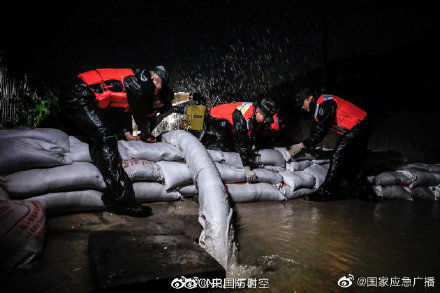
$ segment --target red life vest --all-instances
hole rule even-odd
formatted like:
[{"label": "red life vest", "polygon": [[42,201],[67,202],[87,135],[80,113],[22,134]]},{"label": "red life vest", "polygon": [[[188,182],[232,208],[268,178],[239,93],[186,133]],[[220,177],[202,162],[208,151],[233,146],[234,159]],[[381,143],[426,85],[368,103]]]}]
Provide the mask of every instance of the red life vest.
[{"label": "red life vest", "polygon": [[277,112],[273,117],[273,121],[275,121],[271,124],[270,128],[271,126],[271,130],[279,131],[280,129],[279,121],[277,116]]},{"label": "red life vest", "polygon": [[233,103],[223,104],[210,109],[210,116],[216,119],[224,119],[233,125],[233,120],[232,116],[235,110],[239,110],[241,112],[247,123],[248,132],[249,136],[251,132],[252,119],[254,115],[254,107],[253,103],[249,102],[237,102]]},{"label": "red life vest", "polygon": [[314,116],[316,121],[318,121],[317,115],[319,110],[319,105],[323,102],[328,100],[332,100],[336,102],[337,106],[336,113],[336,117],[334,122],[331,127],[332,130],[340,134],[343,134],[350,130],[367,116],[366,112],[353,104],[343,99],[336,96],[330,95],[321,95],[316,102],[316,106]]},{"label": "red life vest", "polygon": [[[127,97],[123,80],[128,76],[135,75],[131,69],[121,69],[106,68],[102,69],[97,69],[78,74],[78,78],[82,79],[84,83],[86,83],[95,95],[95,98],[99,108],[106,108],[107,106],[116,107],[128,108]],[[119,87],[115,89],[115,83]]]}]

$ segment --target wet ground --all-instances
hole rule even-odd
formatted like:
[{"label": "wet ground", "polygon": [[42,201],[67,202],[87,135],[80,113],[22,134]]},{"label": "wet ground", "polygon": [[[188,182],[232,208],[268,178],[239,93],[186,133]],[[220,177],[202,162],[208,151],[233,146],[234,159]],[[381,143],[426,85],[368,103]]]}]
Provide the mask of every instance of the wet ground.
[{"label": "wet ground", "polygon": [[[433,202],[386,201],[378,204],[352,200],[346,200],[327,203],[315,203],[299,199],[286,202],[236,204],[240,268],[236,276],[247,278],[268,279],[268,289],[246,289],[238,292],[337,292],[344,290],[336,284],[340,278],[352,274],[356,280],[360,277],[422,277],[434,277],[437,283],[431,292],[438,291],[440,279],[439,251],[440,247],[440,204]],[[89,234],[95,231],[118,230],[182,230],[193,239],[197,239],[202,229],[197,221],[198,204],[191,199],[180,202],[151,204],[154,215],[146,220],[114,215],[106,212],[59,216],[49,219],[44,253],[29,270],[17,270],[0,276],[3,292],[39,291],[52,292],[91,292],[97,289],[89,268],[87,251]],[[361,288],[354,282],[350,291],[381,292],[378,287]],[[418,278],[414,292],[424,291],[424,281]],[[408,288],[397,287],[396,292],[407,292]]]},{"label": "wet ground", "polygon": [[[240,246],[239,259],[240,263],[257,266],[258,278],[269,278],[269,290],[265,289],[260,290],[266,292],[337,292],[344,290],[336,284],[340,278],[352,274],[356,283],[359,277],[409,277],[413,279],[417,277],[435,277],[436,282],[434,291],[440,291],[440,265],[438,260],[440,252],[440,204],[433,202],[388,201],[377,204],[352,200],[337,201],[328,203],[319,203],[295,200],[284,203],[261,203],[239,204],[235,207],[239,216],[238,237]],[[377,287],[361,287],[354,283],[348,291],[355,292],[359,291],[372,292],[383,288]],[[424,280],[417,279],[416,286],[413,290],[419,292],[424,290]],[[405,291],[409,288],[396,287],[397,291]]]}]

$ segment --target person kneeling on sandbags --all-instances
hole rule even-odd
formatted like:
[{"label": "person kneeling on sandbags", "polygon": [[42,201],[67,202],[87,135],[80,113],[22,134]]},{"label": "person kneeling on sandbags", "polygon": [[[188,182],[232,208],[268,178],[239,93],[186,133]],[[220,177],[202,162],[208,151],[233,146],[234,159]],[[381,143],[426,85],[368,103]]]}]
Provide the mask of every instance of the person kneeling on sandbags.
[{"label": "person kneeling on sandbags", "polygon": [[123,169],[120,155],[118,151],[118,143],[116,134],[111,121],[105,117],[105,110],[111,107],[120,108],[131,113],[141,132],[138,138],[130,133],[126,134],[127,140],[140,139],[147,142],[155,141],[150,136],[150,123],[147,114],[153,111],[153,103],[155,96],[159,95],[162,88],[168,81],[168,73],[163,66],[156,66],[153,70],[139,69],[117,69],[111,68],[97,69],[81,73],[69,86],[61,100],[61,107],[64,113],[71,118],[76,126],[88,137],[91,158],[103,176],[107,188],[102,197],[104,203],[108,210],[116,213],[137,216],[147,216],[151,214],[151,208],[143,206],[135,200],[135,195],[131,181]]},{"label": "person kneeling on sandbags", "polygon": [[308,112],[314,113],[314,120],[309,137],[302,142],[291,146],[289,154],[293,157],[306,148],[313,148],[324,139],[330,129],[335,132],[341,135],[341,137],[333,152],[329,168],[325,180],[315,193],[310,194],[305,197],[306,200],[321,201],[331,200],[337,198],[336,193],[342,181],[343,177],[347,178],[351,184],[354,184],[355,178],[360,171],[367,154],[367,147],[369,139],[373,131],[371,124],[367,119],[367,113],[363,110],[351,103],[337,96],[324,94],[318,95],[307,87],[297,94],[296,99],[297,106]]},{"label": "person kneeling on sandbags", "polygon": [[273,118],[276,114],[277,110],[277,106],[273,100],[265,98],[256,103],[248,102],[237,102],[224,104],[211,108],[205,116],[205,132],[216,137],[216,141],[210,145],[202,140],[207,147],[218,148],[224,151],[238,151],[242,161],[246,174],[247,181],[254,181],[257,179],[256,174],[251,169],[256,167],[258,162],[258,157],[255,157],[252,150],[255,129],[266,123],[270,125],[274,122]]}]

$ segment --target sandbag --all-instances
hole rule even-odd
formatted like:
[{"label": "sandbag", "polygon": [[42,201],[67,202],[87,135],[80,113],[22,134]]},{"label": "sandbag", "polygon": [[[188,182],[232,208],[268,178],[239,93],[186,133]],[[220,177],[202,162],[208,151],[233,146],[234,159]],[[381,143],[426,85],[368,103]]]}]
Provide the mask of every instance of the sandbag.
[{"label": "sandbag", "polygon": [[395,185],[391,185],[393,186],[384,186],[386,187],[378,186],[373,186],[374,191],[377,195],[382,197],[385,199],[401,199],[405,200],[412,201],[413,199],[410,193],[408,192],[409,188],[405,188],[401,186]]},{"label": "sandbag", "polygon": [[267,165],[283,167],[283,169],[286,165],[286,162],[282,154],[278,151],[270,149],[261,149],[256,153],[260,156],[260,160],[263,165]]},{"label": "sandbag", "polygon": [[243,168],[239,169],[225,164],[218,163],[216,162],[215,164],[220,174],[222,180],[226,183],[242,182],[246,180],[246,176],[245,172]]},{"label": "sandbag", "polygon": [[12,137],[8,138],[0,138],[0,174],[6,174],[36,168],[43,168],[64,165],[72,164],[72,160],[65,156],[63,149],[58,145],[46,141],[29,138]]},{"label": "sandbag", "polygon": [[236,168],[243,168],[243,165],[240,157],[238,153],[234,152],[223,152],[219,150],[207,150],[210,156],[214,162],[218,162],[224,164],[229,165]]},{"label": "sandbag", "polygon": [[128,159],[130,160],[123,160],[122,165],[125,171],[129,177],[132,181],[155,181],[157,182],[162,180],[163,176],[160,168],[158,164],[152,161],[144,160]]},{"label": "sandbag", "polygon": [[133,187],[135,192],[135,197],[137,201],[144,202],[152,202],[173,201],[182,200],[182,195],[178,192],[174,191],[172,192],[168,192],[165,186],[159,183],[153,182],[136,182],[138,183],[133,183]]},{"label": "sandbag", "polygon": [[70,148],[70,150],[66,155],[74,161],[77,162],[92,162],[89,151],[89,146],[88,144],[81,141],[75,137],[73,136],[69,136]]},{"label": "sandbag", "polygon": [[8,194],[0,184],[0,201],[5,200],[9,200],[10,198]]},{"label": "sandbag", "polygon": [[410,168],[406,170],[411,174],[415,176],[416,178],[409,186],[412,188],[419,186],[433,186],[440,185],[440,172],[424,171],[422,170]]},{"label": "sandbag", "polygon": [[163,175],[163,179],[165,187],[168,190],[172,189],[179,186],[188,184],[193,182],[193,177],[187,165],[183,163],[175,162],[159,161],[161,162],[157,162],[160,168]]},{"label": "sandbag", "polygon": [[263,183],[277,184],[283,182],[283,177],[277,173],[272,171],[260,168],[256,168],[258,169],[253,169],[257,177],[257,181]]},{"label": "sandbag", "polygon": [[412,182],[416,180],[416,176],[407,171],[401,170],[403,171],[397,170],[399,171],[389,171],[381,173],[374,178],[371,183],[375,185],[386,186],[394,185],[409,186]]},{"label": "sandbag", "polygon": [[199,244],[227,270],[231,266],[235,265],[237,261],[237,247],[234,236],[235,234],[233,224],[233,209],[230,207],[228,194],[217,169],[209,154],[203,145],[194,136],[187,132],[180,130],[174,130],[163,134],[162,140],[174,145],[183,151],[185,159],[191,173],[194,177],[194,182],[199,192],[199,221],[203,229],[199,239]]},{"label": "sandbag", "polygon": [[147,143],[137,140],[133,140],[129,141],[120,141],[122,145],[126,148],[129,158],[140,159],[146,159],[152,161],[175,161],[182,160],[183,156],[181,152],[173,146],[169,144],[163,142],[151,143]]},{"label": "sandbag", "polygon": [[312,164],[322,165],[330,163],[330,159],[313,159],[312,162]]},{"label": "sandbag", "polygon": [[178,188],[177,191],[184,197],[192,197],[199,193],[195,185],[193,184],[185,186],[183,186]]},{"label": "sandbag", "polygon": [[264,169],[275,172],[280,172],[285,171],[285,168],[284,167],[276,166],[266,165],[265,164]]},{"label": "sandbag", "polygon": [[404,166],[404,169],[418,169],[426,171],[439,172],[440,172],[440,164],[434,164],[416,163],[412,163]]},{"label": "sandbag", "polygon": [[271,201],[282,201],[286,200],[282,193],[274,186],[270,184],[266,183],[258,183],[254,184],[248,183],[242,184],[226,184],[229,193],[234,202],[248,202]]},{"label": "sandbag", "polygon": [[280,174],[283,178],[283,182],[295,190],[297,190],[301,188],[306,188],[311,189],[315,188],[316,184],[316,179],[313,175],[306,173],[303,171],[298,171],[294,172],[290,171],[283,171],[285,172],[280,172]]},{"label": "sandbag", "polygon": [[46,221],[44,209],[41,203],[33,201],[23,200],[12,200],[8,201],[0,201],[0,269],[9,269],[15,267],[21,267],[29,263],[39,254],[43,251],[44,245],[44,237]]},{"label": "sandbag", "polygon": [[87,189],[101,190],[107,188],[98,169],[93,164],[84,162],[76,162],[71,165],[57,167],[46,169],[36,169],[18,172],[4,176],[0,176],[0,184],[2,184],[11,198],[27,198],[36,195],[62,191],[82,190]]},{"label": "sandbag", "polygon": [[285,147],[274,147],[274,150],[278,151],[283,157],[286,162],[288,162],[292,159],[287,148]]},{"label": "sandbag", "polygon": [[122,160],[126,160],[130,159],[130,157],[124,144],[125,141],[123,140],[119,140],[118,143],[118,150]]},{"label": "sandbag", "polygon": [[320,187],[324,181],[328,170],[328,165],[318,165],[314,164],[310,166],[302,171],[303,172],[306,174],[309,174],[315,177],[315,184],[314,188],[316,189]]},{"label": "sandbag", "polygon": [[425,186],[419,186],[410,190],[410,193],[413,199],[416,200],[436,200],[436,196],[430,188]]},{"label": "sandbag", "polygon": [[304,160],[302,161],[294,161],[286,164],[286,170],[291,171],[301,171],[305,169],[313,164],[311,160]]},{"label": "sandbag", "polygon": [[286,185],[281,188],[281,191],[286,198],[289,199],[294,199],[313,193],[314,191],[313,189],[303,188],[298,189],[296,190],[293,188],[287,185]]},{"label": "sandbag", "polygon": [[64,192],[50,193],[29,198],[29,200],[37,201],[41,203],[45,206],[47,214],[50,215],[67,213],[82,212],[103,211],[105,207],[101,199],[102,192],[93,190],[84,190],[80,191],[72,191]]},{"label": "sandbag", "polygon": [[13,138],[27,138],[31,139],[40,140],[59,146],[63,152],[69,152],[70,148],[69,143],[69,138],[67,134],[62,131],[58,129],[46,128],[37,128],[33,129],[20,129],[0,130],[0,139]]}]

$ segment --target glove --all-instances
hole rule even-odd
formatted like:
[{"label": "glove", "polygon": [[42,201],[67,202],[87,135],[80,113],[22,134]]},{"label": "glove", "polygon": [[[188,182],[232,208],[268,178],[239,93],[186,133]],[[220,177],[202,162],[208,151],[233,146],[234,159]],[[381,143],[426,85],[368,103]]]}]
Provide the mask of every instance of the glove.
[{"label": "glove", "polygon": [[292,145],[290,149],[289,148],[289,153],[291,157],[293,157],[299,153],[304,147],[305,146],[301,143],[296,144]]},{"label": "glove", "polygon": [[257,177],[254,171],[250,170],[250,168],[251,167],[248,166],[244,167],[244,168],[246,176],[246,180],[249,182],[256,181],[257,179]]}]

